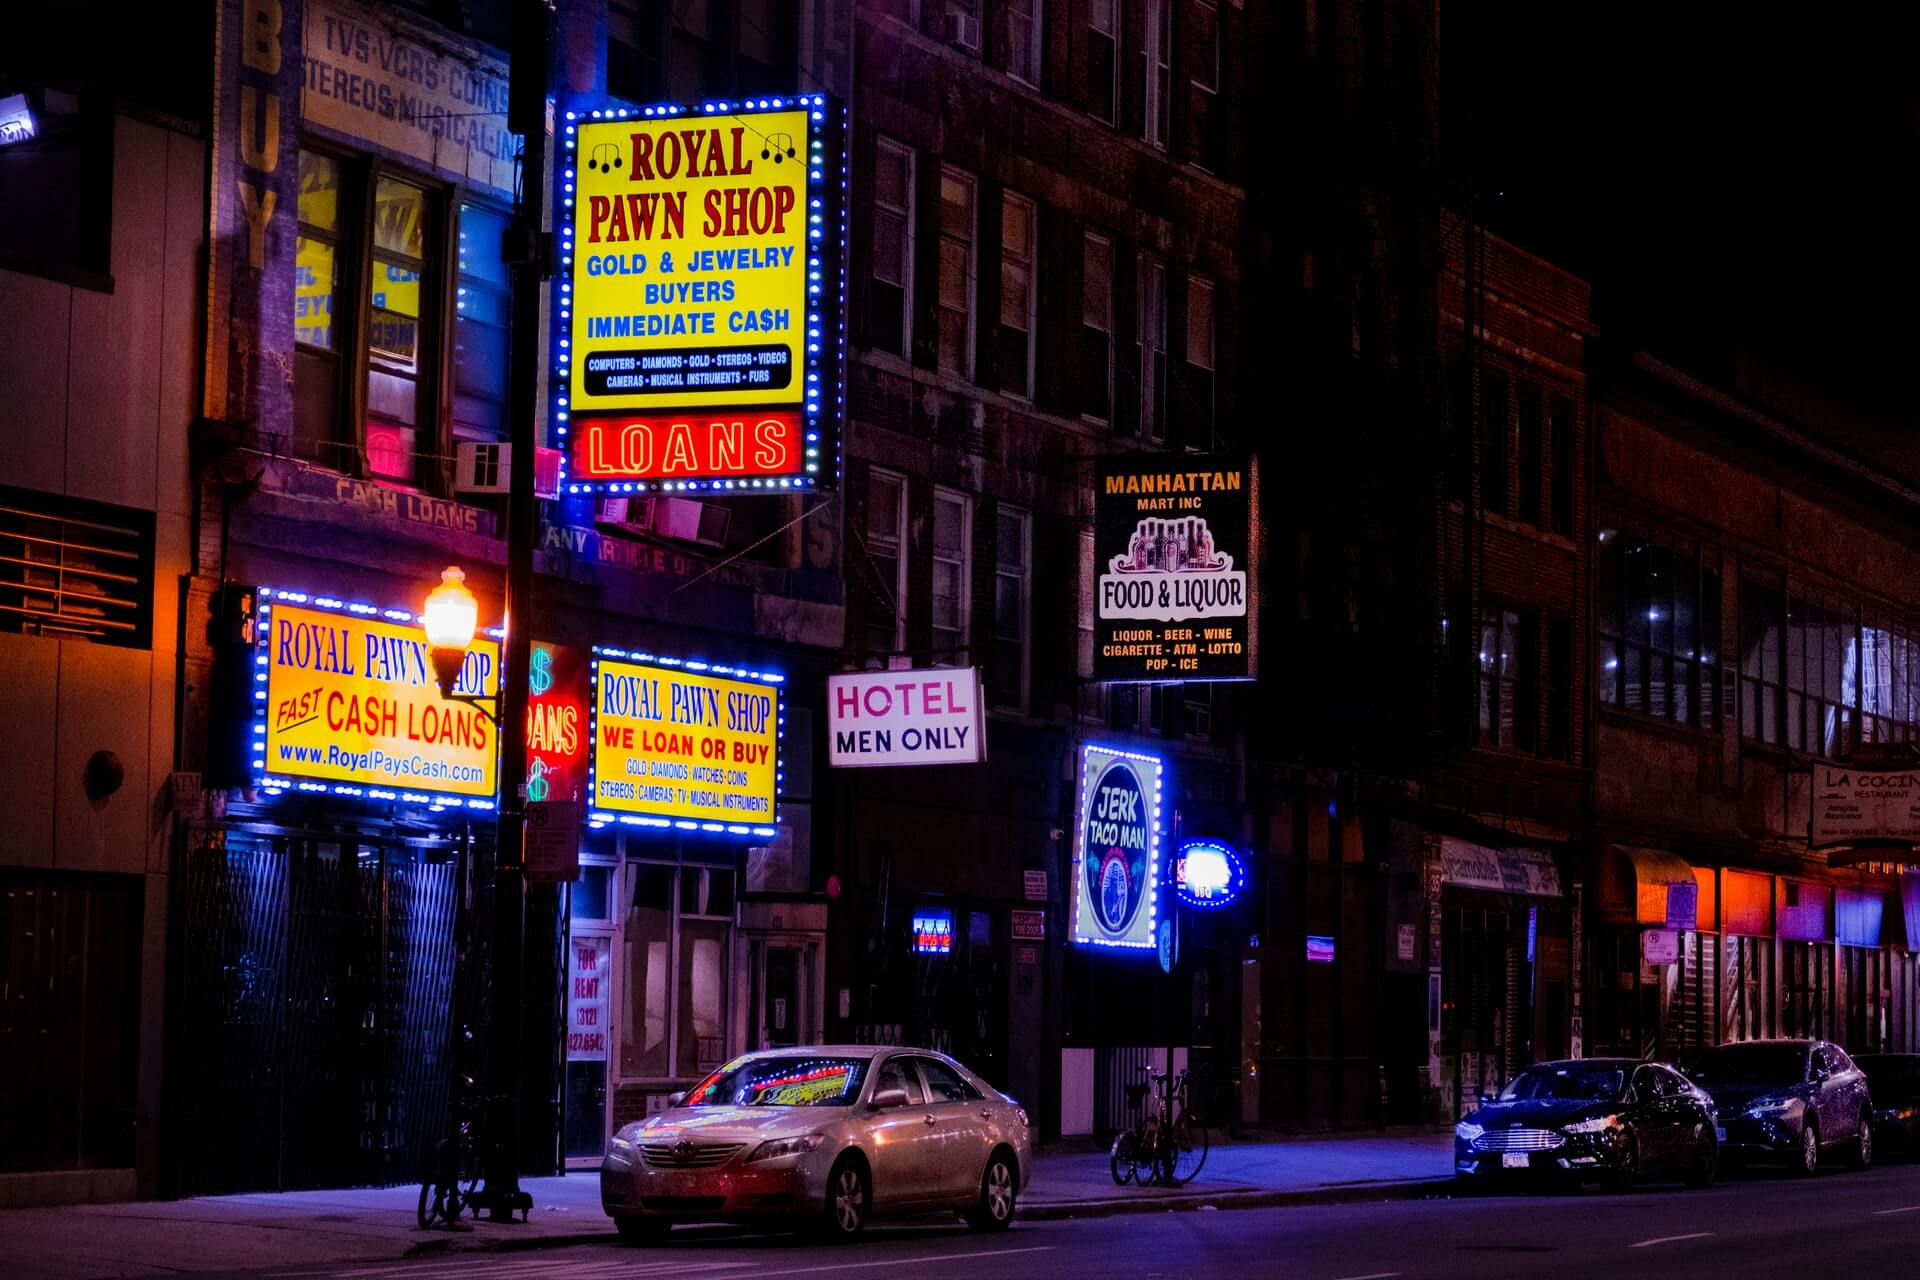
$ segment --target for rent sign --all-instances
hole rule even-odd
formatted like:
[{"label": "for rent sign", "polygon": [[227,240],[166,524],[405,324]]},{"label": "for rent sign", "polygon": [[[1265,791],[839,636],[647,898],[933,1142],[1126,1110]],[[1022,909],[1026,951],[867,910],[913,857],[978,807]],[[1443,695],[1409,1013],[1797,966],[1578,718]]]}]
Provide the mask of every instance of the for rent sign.
[{"label": "for rent sign", "polygon": [[[374,798],[493,797],[496,789],[496,746],[493,721],[485,707],[442,698],[424,635],[409,615],[261,590],[258,666],[264,675],[255,738],[255,767],[263,787],[275,791],[311,782]],[[461,669],[454,693],[490,704],[498,697],[499,644],[476,636]]]},{"label": "for rent sign", "polygon": [[787,488],[832,485],[837,472],[840,271],[843,110],[817,94],[790,98],[568,113],[561,152],[563,282],[557,298],[556,422],[568,440],[567,482],[574,492],[608,483],[624,492],[652,488]]},{"label": "for rent sign", "polygon": [[828,703],[831,764],[835,767],[976,763],[986,758],[979,669],[839,673],[828,677]]},{"label": "for rent sign", "polygon": [[781,713],[777,675],[695,663],[622,656],[596,649],[593,678],[594,708],[591,801],[596,817],[732,835],[773,836]]}]

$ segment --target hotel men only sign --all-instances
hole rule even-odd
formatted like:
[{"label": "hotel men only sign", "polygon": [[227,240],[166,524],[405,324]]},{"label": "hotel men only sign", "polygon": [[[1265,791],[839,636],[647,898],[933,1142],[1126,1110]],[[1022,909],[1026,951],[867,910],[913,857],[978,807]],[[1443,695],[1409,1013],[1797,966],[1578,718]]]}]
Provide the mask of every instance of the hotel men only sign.
[{"label": "hotel men only sign", "polygon": [[832,767],[871,767],[897,765],[970,764],[986,759],[980,677],[977,667],[949,669],[838,673],[828,677],[829,757]]},{"label": "hotel men only sign", "polygon": [[1256,675],[1257,515],[1255,467],[1251,458],[1177,454],[1131,454],[1102,457],[1096,470],[1094,679],[1105,681],[1246,680]]}]

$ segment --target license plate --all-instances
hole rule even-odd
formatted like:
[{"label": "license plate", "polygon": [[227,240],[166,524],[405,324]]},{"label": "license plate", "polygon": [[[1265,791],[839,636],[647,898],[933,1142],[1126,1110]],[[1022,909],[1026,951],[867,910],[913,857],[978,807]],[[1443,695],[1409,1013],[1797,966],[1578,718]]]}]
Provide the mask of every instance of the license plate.
[{"label": "license plate", "polygon": [[1719,1141],[1724,1142],[1727,1137],[1727,1129],[1723,1126],[1717,1126],[1717,1137]]},{"label": "license plate", "polygon": [[1530,1167],[1530,1156],[1523,1153],[1507,1153],[1502,1155],[1502,1167],[1508,1169],[1524,1169]]}]

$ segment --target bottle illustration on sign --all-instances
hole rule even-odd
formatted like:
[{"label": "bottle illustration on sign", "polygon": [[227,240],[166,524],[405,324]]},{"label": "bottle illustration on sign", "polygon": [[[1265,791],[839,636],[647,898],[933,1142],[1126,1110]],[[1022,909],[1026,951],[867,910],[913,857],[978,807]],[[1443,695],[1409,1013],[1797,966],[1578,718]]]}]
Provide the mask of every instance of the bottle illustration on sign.
[{"label": "bottle illustration on sign", "polygon": [[1111,565],[1114,572],[1124,574],[1188,572],[1224,572],[1231,569],[1232,558],[1217,553],[1205,519],[1200,516],[1176,519],[1142,519],[1130,538],[1128,552],[1123,556],[1115,557]]},{"label": "bottle illustration on sign", "polygon": [[1148,619],[1164,621],[1246,616],[1248,609],[1247,574],[1234,568],[1234,557],[1219,550],[1203,516],[1174,518],[1145,518],[1138,521],[1124,553],[1112,556],[1099,580],[1098,613],[1102,619]]}]

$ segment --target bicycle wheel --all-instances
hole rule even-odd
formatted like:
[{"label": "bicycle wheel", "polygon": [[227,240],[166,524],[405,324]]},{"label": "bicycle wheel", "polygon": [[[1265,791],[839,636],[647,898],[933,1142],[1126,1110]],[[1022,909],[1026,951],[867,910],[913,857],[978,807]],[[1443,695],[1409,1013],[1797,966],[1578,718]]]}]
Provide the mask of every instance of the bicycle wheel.
[{"label": "bicycle wheel", "polygon": [[1184,1112],[1174,1122],[1162,1161],[1162,1178],[1168,1185],[1183,1185],[1191,1181],[1203,1167],[1208,1153],[1210,1140],[1206,1125],[1193,1123],[1189,1115]]},{"label": "bicycle wheel", "polygon": [[1110,1151],[1110,1171],[1113,1181],[1118,1185],[1125,1185],[1132,1182],[1137,1175],[1136,1165],[1138,1146],[1136,1134],[1130,1131],[1122,1133],[1115,1138]]}]

